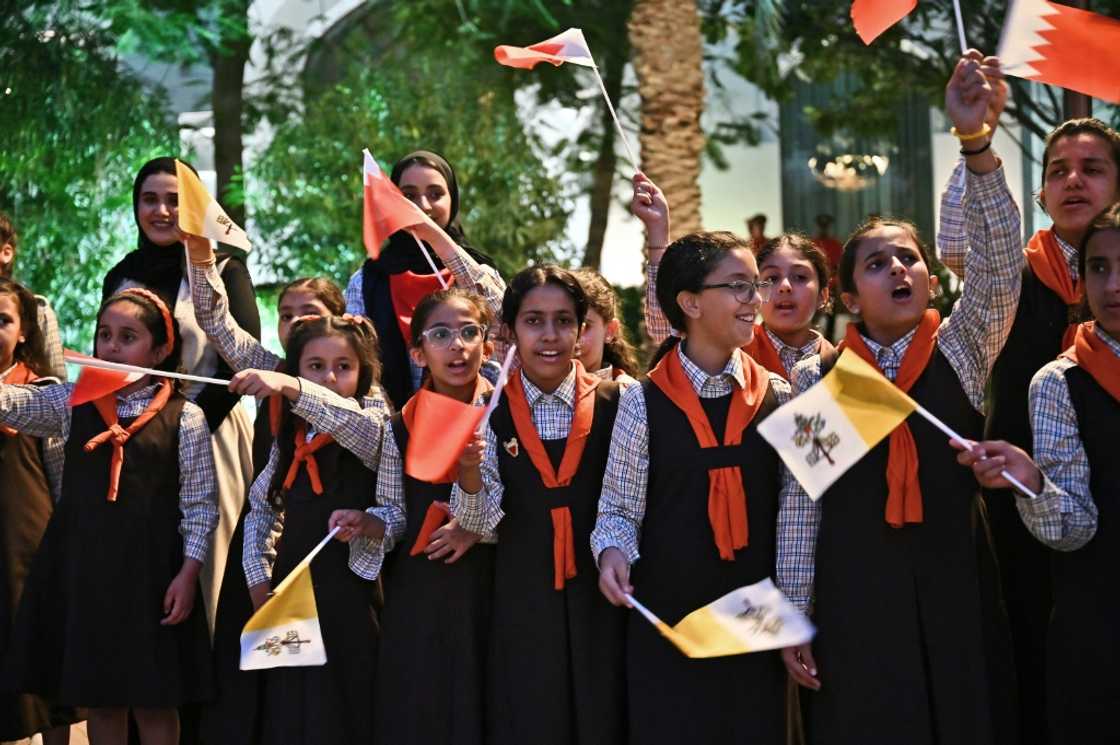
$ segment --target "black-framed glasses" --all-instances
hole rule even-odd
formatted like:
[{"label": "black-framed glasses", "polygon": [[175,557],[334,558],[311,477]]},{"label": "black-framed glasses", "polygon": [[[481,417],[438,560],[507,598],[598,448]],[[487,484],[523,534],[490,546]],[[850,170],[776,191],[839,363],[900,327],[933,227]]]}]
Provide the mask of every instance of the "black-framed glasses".
[{"label": "black-framed glasses", "polygon": [[485,339],[487,327],[483,325],[470,323],[456,329],[441,325],[434,326],[420,333],[435,348],[447,348],[455,338],[459,338],[466,347],[480,342]]},{"label": "black-framed glasses", "polygon": [[753,281],[743,280],[736,280],[731,282],[701,285],[701,289],[727,289],[731,291],[736,301],[745,304],[751,303],[757,295],[762,302],[768,302],[774,282],[768,280]]}]

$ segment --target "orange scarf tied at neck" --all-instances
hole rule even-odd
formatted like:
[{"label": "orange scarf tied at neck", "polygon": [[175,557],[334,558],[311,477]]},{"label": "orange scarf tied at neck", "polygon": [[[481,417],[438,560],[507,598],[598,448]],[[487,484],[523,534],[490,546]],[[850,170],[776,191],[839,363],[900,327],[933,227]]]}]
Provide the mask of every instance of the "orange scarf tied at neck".
[{"label": "orange scarf tied at neck", "polygon": [[[11,368],[6,376],[0,382],[15,385],[32,383],[39,378],[24,362],[18,362]],[[7,425],[0,425],[0,434],[11,437],[18,435],[18,431]]]},{"label": "orange scarf tied at neck", "polygon": [[92,438],[84,445],[85,452],[91,452],[104,443],[109,441],[112,445],[112,450],[107,501],[115,502],[118,494],[119,484],[124,458],[124,446],[131,436],[141,429],[164,408],[172,393],[171,381],[165,378],[160,380],[159,389],[140,415],[126,428],[120,426],[116,406],[116,393],[112,393],[92,402],[108,429]]},{"label": "orange scarf tied at neck", "polygon": [[[708,514],[720,559],[734,561],[734,551],[747,546],[749,536],[746,495],[739,466],[709,469]],[[701,448],[719,447],[720,443],[681,362],[679,347],[665,356],[649,374],[649,379],[685,414]],[[767,370],[743,352],[737,351],[742,362],[745,386],[732,392],[722,446],[741,445],[744,431],[754,418],[763,403],[769,384]]]},{"label": "orange scarf tied at neck", "polygon": [[[409,556],[415,556],[423,552],[431,540],[432,533],[444,525],[451,517],[448,507],[441,502],[432,502],[426,512],[415,542],[409,552]],[[402,409],[402,420],[407,430],[412,431],[415,417],[415,397],[411,397]],[[485,379],[479,376],[471,399],[472,405],[485,393],[493,390],[493,386]],[[458,465],[454,464],[441,480],[433,483],[444,484],[453,483],[458,477]],[[421,387],[427,390],[435,390],[430,376],[425,379]]]},{"label": "orange scarf tied at neck", "polygon": [[754,331],[752,341],[741,348],[748,356],[767,370],[776,374],[788,380],[789,375],[785,369],[778,351],[764,327],[756,325]]},{"label": "orange scarf tied at neck", "polygon": [[1109,393],[1115,400],[1120,401],[1120,359],[1095,332],[1095,322],[1078,324],[1073,344],[1061,356],[1071,360],[1091,375],[1097,383]]},{"label": "orange scarf tied at neck", "polygon": [[[569,486],[577,472],[592,425],[594,412],[594,393],[601,379],[585,372],[581,364],[576,360],[575,403],[570,432],[565,446],[558,475],[534,425],[519,371],[512,373],[505,388],[507,400],[518,438],[540,476],[546,488],[553,489]],[[550,509],[553,528],[554,590],[563,590],[566,580],[576,577],[575,549],[570,507],[564,506]]]},{"label": "orange scarf tied at neck", "polygon": [[313,493],[320,496],[323,492],[323,488],[316,458],[313,454],[325,446],[334,442],[333,437],[325,433],[316,434],[309,443],[306,439],[307,431],[307,424],[301,420],[296,427],[294,438],[295,450],[292,461],[287,472],[283,485],[285,489],[290,489],[298,475],[301,464],[305,464]]},{"label": "orange scarf tied at neck", "polygon": [[[885,511],[886,522],[897,529],[907,524],[920,524],[923,520],[922,494],[918,475],[919,459],[915,441],[908,423],[904,421],[890,434],[887,470],[888,495]],[[932,357],[936,346],[937,331],[941,320],[938,311],[926,310],[904,355],[894,385],[907,393],[924,371]],[[869,348],[860,334],[856,324],[849,324],[841,346],[851,350],[881,373],[875,354]]]},{"label": "orange scarf tied at neck", "polygon": [[[1080,305],[1082,298],[1081,282],[1072,280],[1067,258],[1063,252],[1056,236],[1051,229],[1044,229],[1036,232],[1031,238],[1025,251],[1026,258],[1032,271],[1039,280],[1056,294],[1068,307],[1075,308]],[[1070,322],[1063,336],[1062,348],[1067,349],[1073,344],[1078,325]]]}]

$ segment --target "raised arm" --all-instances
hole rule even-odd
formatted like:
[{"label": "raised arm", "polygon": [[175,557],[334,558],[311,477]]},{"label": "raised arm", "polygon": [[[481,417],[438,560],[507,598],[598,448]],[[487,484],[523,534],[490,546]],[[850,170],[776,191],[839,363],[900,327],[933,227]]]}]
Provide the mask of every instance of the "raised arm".
[{"label": "raised arm", "polygon": [[25,434],[38,437],[59,437],[66,439],[69,435],[71,412],[68,403],[73,386],[70,382],[46,385],[12,385],[0,383],[0,423]]},{"label": "raised arm", "polygon": [[631,203],[631,212],[643,223],[646,233],[646,276],[645,319],[646,333],[656,345],[660,345],[673,331],[662,310],[656,295],[657,277],[660,261],[669,243],[670,229],[669,207],[662,191],[641,172],[634,176],[634,192]]}]

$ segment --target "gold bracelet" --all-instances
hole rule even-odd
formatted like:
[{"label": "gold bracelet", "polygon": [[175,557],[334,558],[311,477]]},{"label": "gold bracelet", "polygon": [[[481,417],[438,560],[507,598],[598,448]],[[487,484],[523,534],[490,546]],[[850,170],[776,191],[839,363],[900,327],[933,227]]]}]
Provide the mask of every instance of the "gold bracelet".
[{"label": "gold bracelet", "polygon": [[963,134],[958,131],[956,127],[951,127],[950,134],[962,142],[966,142],[983,138],[991,134],[993,129],[985,122],[980,130],[976,132],[967,134]]}]

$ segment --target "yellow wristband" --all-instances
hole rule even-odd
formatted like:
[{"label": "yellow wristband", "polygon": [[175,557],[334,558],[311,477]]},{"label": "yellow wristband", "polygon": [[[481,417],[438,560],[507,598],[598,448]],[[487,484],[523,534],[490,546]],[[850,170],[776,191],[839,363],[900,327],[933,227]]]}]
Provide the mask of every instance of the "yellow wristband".
[{"label": "yellow wristband", "polygon": [[951,127],[950,134],[962,142],[966,142],[983,138],[991,134],[993,129],[985,122],[979,131],[973,133],[965,134],[960,133],[955,127]]}]

